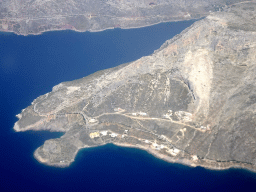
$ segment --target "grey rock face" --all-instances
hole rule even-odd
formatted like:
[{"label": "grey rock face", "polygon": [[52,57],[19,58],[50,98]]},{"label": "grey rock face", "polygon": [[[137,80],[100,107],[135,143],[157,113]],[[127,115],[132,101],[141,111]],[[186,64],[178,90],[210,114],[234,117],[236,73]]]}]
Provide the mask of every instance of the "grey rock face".
[{"label": "grey rock face", "polygon": [[198,18],[208,15],[210,12],[223,10],[226,6],[245,1],[246,0],[162,0],[131,0],[127,1],[111,0],[27,0],[0,0],[0,31],[11,31],[17,34],[27,35],[30,34],[39,34],[45,31],[60,30],[69,29],[79,31],[98,31],[116,27],[129,28],[146,26],[162,22],[187,20]]},{"label": "grey rock face", "polygon": [[54,87],[52,91],[34,100],[32,104],[18,115],[19,120],[14,127],[15,131],[38,130],[62,131],[66,133],[60,138],[47,141],[35,151],[35,156],[40,162],[57,166],[67,166],[73,161],[79,149],[113,143],[117,145],[136,147],[146,150],[158,157],[171,162],[178,162],[193,166],[202,166],[217,169],[221,169],[236,166],[255,170],[256,162],[256,120],[255,116],[256,104],[256,28],[256,4],[252,3],[236,4],[224,12],[213,13],[204,19],[197,22],[172,39],[168,40],[153,54],[131,63],[121,65],[114,68],[101,71],[84,78],[69,82],[64,82]]}]

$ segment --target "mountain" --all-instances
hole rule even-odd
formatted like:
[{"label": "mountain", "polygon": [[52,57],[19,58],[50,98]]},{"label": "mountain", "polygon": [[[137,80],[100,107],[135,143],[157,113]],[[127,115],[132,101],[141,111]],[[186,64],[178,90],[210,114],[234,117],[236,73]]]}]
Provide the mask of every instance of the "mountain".
[{"label": "mountain", "polygon": [[242,3],[233,6],[222,12],[216,12],[197,22],[173,38],[167,41],[150,56],[143,57],[136,61],[98,72],[89,76],[73,81],[61,83],[53,87],[52,91],[35,99],[30,106],[25,109],[18,115],[19,121],[15,123],[14,131],[43,130],[66,132],[62,137],[45,141],[44,145],[38,148],[34,154],[38,161],[49,165],[65,167],[71,165],[79,149],[98,146],[110,143],[122,146],[136,147],[147,151],[158,157],[170,162],[177,162],[192,166],[201,166],[216,169],[223,169],[231,167],[240,167],[255,170],[256,162],[256,82],[256,3]]},{"label": "mountain", "polygon": [[240,2],[244,2],[246,0],[138,0],[131,0],[127,1],[119,0],[38,0],[0,0],[0,31],[5,31],[12,32],[23,35],[34,34],[39,34],[46,31],[61,30],[69,29],[79,31],[99,31],[111,28],[130,28],[147,26],[162,22],[188,20],[203,17],[210,14],[210,12],[221,11],[227,7]]}]

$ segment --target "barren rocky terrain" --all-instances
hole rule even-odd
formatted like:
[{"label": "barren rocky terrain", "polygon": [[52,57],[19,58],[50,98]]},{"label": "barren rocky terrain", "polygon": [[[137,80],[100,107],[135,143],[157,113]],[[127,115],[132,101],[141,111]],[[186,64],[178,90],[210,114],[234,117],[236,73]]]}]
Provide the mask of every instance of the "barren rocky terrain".
[{"label": "barren rocky terrain", "polygon": [[[256,162],[256,120],[255,116],[256,102],[256,7],[256,3],[239,3],[221,12],[215,12],[201,20],[166,42],[150,56],[143,57],[136,61],[98,72],[78,80],[62,83],[53,87],[52,91],[35,99],[33,103],[16,116],[19,118],[14,127],[15,131],[38,130],[44,130],[66,132],[62,137],[45,141],[44,145],[38,148],[34,154],[38,161],[50,165],[63,167],[68,166],[73,162],[79,149],[98,146],[110,143],[122,146],[135,147],[148,151],[158,157],[170,162],[177,162],[192,166],[201,166],[214,169],[223,169],[231,167],[240,167],[255,170]],[[111,1],[105,1],[114,6],[119,6]]]},{"label": "barren rocky terrain", "polygon": [[248,1],[242,0],[64,0],[0,0],[0,31],[12,32],[23,35],[34,34],[39,34],[45,31],[62,30],[69,29],[79,31],[99,31],[111,28],[130,28],[147,26],[162,22],[179,21],[184,20],[197,19],[209,15],[211,12],[220,11],[234,4]]}]

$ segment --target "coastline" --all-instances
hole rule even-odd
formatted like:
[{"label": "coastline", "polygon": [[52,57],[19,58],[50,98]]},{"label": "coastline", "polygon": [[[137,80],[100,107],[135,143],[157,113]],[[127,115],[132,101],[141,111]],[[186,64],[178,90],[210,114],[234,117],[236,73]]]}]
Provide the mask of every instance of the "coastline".
[{"label": "coastline", "polygon": [[[214,96],[215,92],[210,90],[218,90],[219,83],[218,82],[218,76],[217,76],[215,84],[212,83],[212,77],[211,79],[213,63],[214,65],[216,61],[209,60],[203,58],[211,58],[211,56],[215,58],[217,54],[211,55],[208,50],[205,49],[204,45],[205,39],[200,40],[199,35],[201,35],[208,38],[208,34],[212,32],[209,32],[202,27],[206,27],[208,29],[209,22],[212,22],[212,18],[208,17],[204,23],[199,21],[200,25],[194,27],[187,35],[188,39],[182,36],[180,40],[174,43],[180,44],[184,47],[188,48],[188,51],[183,54],[180,52],[181,58],[185,58],[183,64],[184,62],[184,67],[180,71],[181,78],[184,74],[193,77],[189,82],[184,80],[183,84],[186,84],[181,86],[178,83],[176,88],[185,87],[188,92],[192,90],[193,95],[193,88],[191,88],[190,83],[195,85],[198,89],[196,93],[198,92],[199,96],[197,97],[193,96],[194,100],[199,98],[206,102],[199,102],[200,106],[195,106],[196,108],[195,114],[190,113],[191,109],[189,108],[185,111],[175,111],[175,117],[180,120],[173,122],[171,117],[172,113],[172,110],[168,110],[168,113],[164,114],[161,110],[161,115],[166,118],[169,118],[170,123],[174,123],[178,127],[175,127],[175,134],[171,133],[174,145],[182,139],[182,143],[176,148],[173,146],[169,147],[169,145],[172,141],[168,143],[168,141],[166,146],[162,145],[157,145],[153,139],[158,138],[161,140],[164,140],[166,132],[169,133],[169,129],[165,132],[161,130],[162,131],[157,132],[159,129],[159,124],[152,128],[157,134],[150,132],[148,132],[147,127],[147,122],[143,125],[138,122],[138,130],[142,130],[145,135],[144,139],[149,137],[152,141],[152,148],[149,147],[149,145],[139,142],[137,142],[141,144],[134,143],[129,140],[124,142],[114,142],[110,137],[111,141],[106,142],[108,143],[112,143],[118,146],[137,148],[144,150],[156,157],[163,160],[173,163],[177,163],[193,167],[199,166],[215,170],[220,170],[232,168],[238,168],[247,169],[251,171],[255,172],[255,162],[252,156],[251,161],[247,159],[246,153],[243,157],[240,152],[241,151],[237,151],[239,156],[237,158],[232,155],[226,156],[223,155],[223,151],[220,150],[222,146],[222,141],[226,143],[226,138],[219,136],[219,139],[221,142],[217,142],[217,146],[215,147],[212,155],[209,154],[211,147],[213,141],[216,141],[216,138],[215,138],[219,131],[216,127],[212,126],[204,119],[203,119],[204,116],[193,117],[193,115],[199,114],[197,110],[202,108],[202,113],[208,115],[211,117],[208,113],[209,103],[211,102],[214,104],[219,101],[217,99],[211,100],[210,94],[213,93]],[[94,130],[98,130],[98,127],[93,127],[96,126],[95,122],[100,122],[96,119],[102,118],[102,125],[107,126],[111,125],[114,120],[113,114],[118,116],[115,116],[117,123],[124,122],[123,119],[127,118],[132,119],[135,121],[139,120],[143,120],[148,121],[149,119],[153,122],[158,121],[152,114],[148,117],[132,117],[138,115],[131,110],[130,111],[125,108],[127,106],[121,101],[125,101],[126,98],[123,98],[123,90],[121,90],[117,98],[121,95],[120,97],[120,102],[117,107],[123,107],[121,108],[114,108],[111,102],[111,108],[108,109],[112,112],[102,114],[100,113],[103,108],[97,108],[94,112],[92,108],[92,114],[96,114],[98,113],[102,115],[95,116],[91,119],[91,123]],[[97,139],[92,141],[88,139],[88,133],[83,132],[82,136],[84,140],[83,144],[89,144],[87,145],[81,145],[77,147],[74,143],[75,148],[70,148],[74,146],[72,145],[67,151],[69,156],[62,155],[64,150],[63,151],[59,150],[58,152],[53,152],[50,150],[56,150],[53,148],[48,150],[46,155],[45,155],[43,150],[42,153],[35,153],[35,155],[39,157],[36,158],[43,163],[55,166],[70,165],[74,160],[77,153],[79,149],[94,146],[99,146]],[[152,66],[158,66],[155,68],[156,72],[158,68],[169,66],[173,61],[172,59],[176,57],[175,55],[180,51],[172,52],[179,46],[171,44],[165,49],[167,50],[158,51],[156,57],[151,56]],[[118,77],[120,74],[124,76],[128,74],[129,72],[133,72],[135,67],[140,70],[146,73],[148,68],[151,68],[149,64],[148,65],[149,60],[142,61],[143,59],[134,62],[134,63],[125,74],[122,69],[120,73],[111,74],[105,79],[105,75],[103,79],[107,81],[101,81],[100,87],[106,87],[110,85],[108,80],[115,79],[112,77]],[[84,118],[73,119],[79,121],[84,122],[87,127],[88,125],[89,119],[83,111],[84,109],[85,111],[88,105],[91,110],[91,108],[88,101],[88,104],[84,105],[83,110],[79,113],[66,113],[69,114],[66,118],[75,114],[75,118],[79,114]],[[240,143],[247,141],[249,139],[253,139],[253,135],[254,131],[251,125],[252,124],[248,124],[247,133],[249,138],[244,138],[235,142]],[[188,45],[184,46],[184,42],[192,42],[198,40],[198,46],[203,48],[194,50],[193,49],[194,53],[190,50]],[[148,103],[143,103],[142,107],[139,109],[143,109],[143,112],[140,111],[139,114],[141,116],[147,116],[148,111],[152,110],[153,108],[148,107]],[[240,110],[236,118],[241,118],[242,120],[237,123],[241,123],[240,128],[244,128],[243,122],[243,115],[249,115],[245,114],[245,110]],[[164,66],[160,65],[163,63],[158,63],[159,58],[163,58],[167,55],[171,55],[173,52],[174,56],[169,58],[171,60],[165,60],[166,62]],[[205,153],[197,153],[201,146],[198,146],[197,142],[201,141],[201,143],[205,142],[205,145],[209,147],[206,152],[206,148],[202,151]],[[191,124],[183,123],[189,120],[189,122],[193,120],[189,117],[198,118],[198,124],[191,126]],[[113,82],[113,89],[111,90],[116,90],[122,82],[122,81],[119,82],[120,79],[116,78],[117,82]],[[61,97],[66,94],[65,89],[60,90],[60,94],[55,93],[57,98]],[[245,35],[243,37],[248,37],[249,41],[253,41],[251,40],[254,39],[254,35],[248,32],[248,35],[252,35],[250,36]],[[216,72],[217,74],[225,76],[223,73],[223,68],[219,68]],[[194,68],[189,65],[194,65],[193,63],[200,61],[201,60],[203,61],[198,63],[201,65]],[[190,150],[187,148],[193,140],[196,144]],[[208,130],[210,132],[200,131],[207,134],[203,135],[198,133],[198,129],[200,126],[200,130]],[[240,73],[235,73],[232,78],[237,79],[241,77]],[[99,132],[92,132],[93,136],[92,138],[101,136]],[[254,151],[249,150],[251,148],[243,148],[240,150],[244,150],[249,154]],[[161,125],[162,127],[167,129],[168,125],[164,124],[165,120],[161,120],[162,124]],[[124,133],[113,125],[113,129],[116,131],[120,131],[118,134]],[[217,28],[221,32],[226,33],[226,28]],[[232,81],[228,82],[234,86],[240,86],[239,81],[236,85]],[[191,67],[192,69],[188,75],[185,69]],[[105,97],[106,95],[104,91],[102,91],[99,97]],[[230,138],[227,142],[229,142],[231,147],[234,140]],[[76,137],[78,143],[81,141],[78,133]],[[179,61],[172,67],[175,69],[174,67],[180,66]],[[73,99],[71,97],[67,97],[67,103]],[[83,93],[82,91],[79,96],[73,95],[80,99]],[[49,101],[45,101],[45,106],[47,106],[47,102],[49,103],[53,101],[49,99]],[[127,127],[119,126],[126,130],[123,131],[129,132],[128,131]],[[209,83],[206,85],[202,85],[203,80]],[[60,105],[60,110],[63,107],[67,107],[63,101],[64,105]],[[244,39],[240,38],[236,45],[240,43]],[[225,71],[233,70],[233,65]],[[191,101],[192,96],[184,99]],[[199,80],[193,78],[198,75],[200,77]],[[146,105],[150,110],[146,111],[144,110]],[[219,109],[215,110],[221,115],[223,111],[218,111]],[[120,116],[121,113],[127,110],[127,113]],[[132,98],[134,97],[136,100],[136,93],[133,93]],[[167,111],[165,104],[162,111]],[[139,135],[135,130],[134,133],[135,137]],[[114,132],[112,137],[116,137],[118,135]],[[204,97],[206,91],[209,98]],[[150,103],[155,103],[154,97],[152,97],[152,102]],[[167,78],[168,80],[166,84],[170,85],[169,78]],[[46,160],[41,158],[39,154],[46,158]],[[63,122],[60,120],[56,120],[56,123]],[[225,97],[232,97],[231,93]],[[212,38],[214,39],[216,35],[213,33]],[[101,104],[102,100],[100,100],[99,105],[95,105],[97,107]],[[214,26],[216,25],[215,21],[211,24]],[[146,83],[150,78],[145,78]],[[98,102],[99,101],[93,98],[93,103],[94,101]],[[238,61],[241,55],[237,55]],[[138,71],[138,76],[140,77],[142,76]],[[188,105],[184,102],[184,108]],[[231,130],[235,127],[227,127]],[[236,134],[240,134],[241,131],[237,131]],[[230,33],[232,35],[234,31],[231,30]],[[95,93],[96,91],[98,95],[98,89],[95,89]],[[86,80],[82,85],[87,84]],[[250,73],[246,75],[250,78]],[[157,90],[161,90],[156,85]],[[227,121],[223,117],[223,122]],[[196,54],[195,58],[191,55]],[[225,93],[225,90],[219,90],[219,92],[224,91]],[[210,121],[214,122],[214,118],[213,121],[210,117]],[[235,70],[236,69],[241,66],[236,66]],[[244,98],[238,98],[241,99],[246,99],[245,95]],[[230,103],[230,106],[233,106],[233,103]],[[55,127],[58,130],[59,125]],[[201,26],[201,28],[197,29],[198,26]],[[211,44],[209,44],[209,47],[212,48]],[[127,88],[126,92],[131,89]],[[242,37],[240,35],[238,33],[238,37]],[[167,54],[160,55],[165,52]],[[246,69],[245,72],[243,70],[242,73],[246,73]],[[52,112],[56,113],[59,111],[54,111]],[[59,152],[59,156],[55,155]],[[53,155],[53,159],[51,159],[51,155]],[[206,157],[212,158],[208,160]],[[167,102],[164,99],[164,104]],[[233,117],[232,114],[230,114],[230,117]],[[224,128],[227,125],[223,124]],[[227,50],[229,50],[228,46],[227,44]],[[203,67],[202,66],[206,65],[206,68]],[[184,116],[184,119],[182,115],[186,116],[186,119]],[[206,30],[205,34],[202,33]],[[198,31],[192,31],[194,30],[200,30]],[[170,70],[170,76],[172,73]],[[226,84],[222,86],[228,86]],[[162,116],[159,116],[160,120]],[[174,149],[177,152],[173,152]],[[56,107],[58,109],[55,105],[52,108]],[[222,117],[215,117],[218,118],[222,118]],[[93,107],[95,103],[92,104]],[[73,138],[72,136],[70,142]],[[73,139],[72,141],[71,144],[73,143]],[[200,67],[203,69],[202,71]],[[129,106],[127,108],[130,109]],[[116,111],[113,113],[112,111]],[[200,118],[202,118],[202,122]],[[220,153],[216,153],[220,151]],[[130,125],[129,123],[126,124]],[[149,134],[150,136],[146,135]],[[247,96],[250,97],[250,95]],[[141,139],[138,140],[141,141]],[[188,141],[188,143],[185,142]],[[232,150],[232,148],[229,149]]]},{"label": "coastline", "polygon": [[164,23],[180,22],[191,21],[196,21],[202,19],[210,14],[206,14],[198,18],[189,18],[181,20],[177,19],[164,21],[160,21],[155,23],[142,25],[141,26],[127,27],[121,27],[123,26],[117,27],[110,27],[94,30],[93,29],[79,30],[75,28],[73,29],[64,29],[66,28],[60,29],[51,29],[39,32],[40,33],[27,33],[29,34],[22,33],[18,33],[14,31],[4,31],[0,29],[0,35],[1,33],[12,34],[24,36],[30,36],[41,35],[44,33],[58,31],[72,31],[81,33],[88,32],[95,33],[104,31],[109,30],[120,29],[124,30],[133,29],[143,28],[152,26]]},{"label": "coastline", "polygon": [[[189,158],[172,157],[159,153],[155,150],[150,147],[150,146],[146,147],[141,145],[137,145],[135,146],[130,144],[124,143],[116,143],[114,142],[110,144],[120,147],[137,149],[145,151],[156,158],[160,160],[162,160],[169,163],[182,165],[185,166],[192,168],[201,167],[209,170],[218,171],[226,170],[231,169],[239,169],[249,171],[253,173],[256,173],[256,168],[254,168],[254,167],[244,163],[239,165],[234,163],[230,164],[229,162],[217,162],[212,160],[206,159],[195,161],[188,159]],[[80,151],[82,149],[82,150],[86,149],[93,147],[81,147],[81,148],[77,149],[75,157],[70,161],[57,163],[51,163],[47,160],[42,158],[38,153],[38,147],[33,154],[34,157],[38,162],[48,166],[51,166],[59,168],[66,168],[72,165],[74,162],[77,155]],[[102,145],[97,146],[93,146],[94,149],[95,148],[102,146],[104,146],[111,143],[107,143]],[[217,164],[219,165],[217,166],[213,166]]]},{"label": "coastline", "polygon": [[[134,146],[127,144],[121,144],[113,143],[114,145],[122,147],[136,148],[137,149],[144,150],[150,154],[157,158],[165,161],[169,163],[175,163],[190,167],[202,167],[211,170],[226,170],[231,168],[240,169],[244,169],[250,171],[254,173],[256,172],[256,168],[250,167],[245,165],[243,166],[234,164],[232,165],[224,165],[223,167],[211,166],[209,164],[216,163],[220,164],[219,163],[215,161],[206,159],[202,161],[204,161],[204,163],[209,163],[207,164],[201,164],[197,162],[187,159],[182,159],[178,158],[176,159],[166,155],[160,154],[156,151],[152,149],[149,147],[138,146]],[[223,163],[222,161],[221,163]]]}]

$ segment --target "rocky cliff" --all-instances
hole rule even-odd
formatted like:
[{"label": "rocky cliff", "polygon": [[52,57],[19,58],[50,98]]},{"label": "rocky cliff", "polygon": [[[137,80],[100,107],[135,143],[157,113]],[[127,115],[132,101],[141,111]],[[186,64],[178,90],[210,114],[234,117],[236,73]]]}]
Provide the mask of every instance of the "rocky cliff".
[{"label": "rocky cliff", "polygon": [[194,166],[201,166],[216,169],[220,169],[237,166],[255,170],[256,162],[256,75],[256,3],[244,3],[235,5],[223,12],[212,13],[204,19],[196,22],[180,34],[167,41],[151,55],[130,63],[124,64],[118,67],[101,71],[81,79],[69,82],[64,82],[54,87],[51,92],[39,97],[18,115],[19,120],[14,127],[15,131],[38,130],[45,130],[66,132],[61,138],[49,140],[35,151],[35,157],[41,162],[49,165],[68,166],[74,159],[79,149],[113,143],[117,145],[136,147],[146,150],[158,157],[171,162],[178,162]]}]

